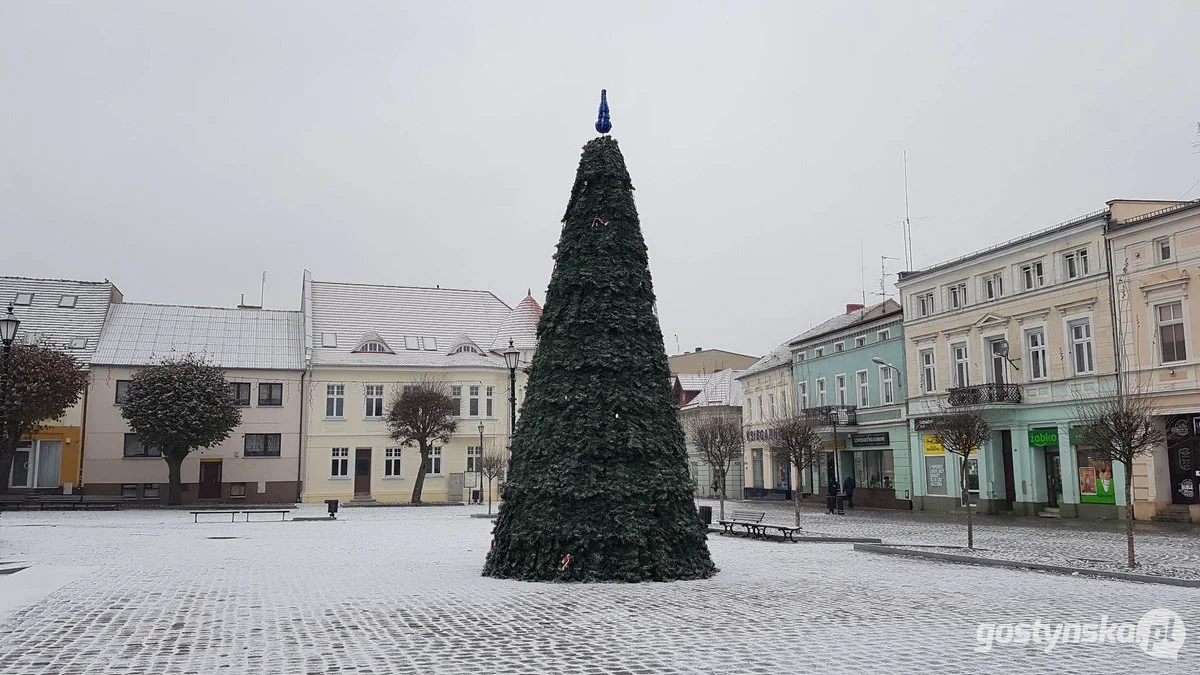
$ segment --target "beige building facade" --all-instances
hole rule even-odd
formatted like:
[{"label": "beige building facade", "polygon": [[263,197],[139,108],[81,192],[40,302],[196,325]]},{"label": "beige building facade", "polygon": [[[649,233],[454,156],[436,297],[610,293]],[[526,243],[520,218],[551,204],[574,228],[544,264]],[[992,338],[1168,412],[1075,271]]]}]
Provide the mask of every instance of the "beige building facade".
[{"label": "beige building facade", "polygon": [[774,462],[771,453],[772,425],[777,419],[788,416],[795,403],[792,372],[792,354],[786,342],[755,362],[737,377],[742,393],[742,417],[745,443],[744,466],[744,499],[790,499],[793,485],[793,472],[787,464]]},{"label": "beige building facade", "polygon": [[[1113,394],[1116,384],[1113,317],[1104,234],[1106,212],[1097,212],[925,270],[902,273],[898,285],[904,310],[905,359],[914,509],[954,510],[970,499],[982,512],[1071,517],[1115,517],[1124,500],[1122,471],[1073,442],[1072,428],[1080,401]],[[993,437],[960,467],[957,457],[946,453],[928,434],[934,415],[962,406],[977,407],[986,414],[993,428]],[[960,489],[960,470],[968,473],[967,496]]]}]

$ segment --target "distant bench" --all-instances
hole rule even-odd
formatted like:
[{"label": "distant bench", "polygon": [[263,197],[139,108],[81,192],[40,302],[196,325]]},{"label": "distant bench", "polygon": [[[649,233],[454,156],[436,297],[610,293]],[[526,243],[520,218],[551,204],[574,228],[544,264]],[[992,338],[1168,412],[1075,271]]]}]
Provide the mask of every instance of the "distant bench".
[{"label": "distant bench", "polygon": [[52,509],[119,509],[125,501],[121,496],[73,494],[74,495],[8,495],[0,496],[0,509],[20,510],[22,507],[37,508],[41,510]]},{"label": "distant bench", "polygon": [[245,518],[245,522],[252,522],[250,516],[256,513],[275,514],[281,516],[281,522],[287,520],[288,509],[263,509],[241,510],[228,510],[207,509],[189,512],[194,516],[194,523],[198,523],[199,515],[213,514],[214,515],[231,515],[231,522],[236,522],[236,519],[239,514],[244,514]]},{"label": "distant bench", "polygon": [[730,519],[717,521],[725,528],[722,534],[736,535],[735,527],[741,527],[744,534],[752,538],[759,538],[766,539],[773,535],[778,536],[781,541],[785,540],[796,542],[794,536],[801,528],[797,527],[769,524],[763,524],[766,512],[746,511],[740,511],[734,510]]}]

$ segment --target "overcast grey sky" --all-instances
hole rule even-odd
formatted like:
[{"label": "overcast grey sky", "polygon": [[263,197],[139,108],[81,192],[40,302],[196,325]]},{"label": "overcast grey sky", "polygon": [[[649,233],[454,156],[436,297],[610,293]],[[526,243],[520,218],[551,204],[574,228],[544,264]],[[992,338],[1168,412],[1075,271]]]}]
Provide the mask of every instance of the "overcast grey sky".
[{"label": "overcast grey sky", "polygon": [[542,300],[580,147],[590,138],[600,88],[608,88],[614,129],[634,178],[668,352],[702,346],[760,354],[861,298],[860,251],[865,251],[867,286],[878,289],[880,255],[902,256],[903,150],[908,152],[915,266],[927,265],[1100,208],[1112,197],[1179,199],[1200,177],[1197,140],[1200,3],[1196,2],[577,2],[147,2],[11,0],[0,2],[0,273],[115,281],[130,301],[228,305],[258,296],[260,274],[267,270],[266,306],[298,309],[302,268],[325,280],[488,288],[513,305],[530,289]]}]

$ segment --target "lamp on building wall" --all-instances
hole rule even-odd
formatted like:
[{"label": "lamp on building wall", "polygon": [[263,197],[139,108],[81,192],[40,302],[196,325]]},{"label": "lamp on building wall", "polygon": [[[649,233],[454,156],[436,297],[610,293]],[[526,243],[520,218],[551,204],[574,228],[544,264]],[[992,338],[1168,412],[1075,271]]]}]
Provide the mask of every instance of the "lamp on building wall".
[{"label": "lamp on building wall", "polygon": [[510,408],[510,431],[509,429],[510,447],[512,435],[515,433],[516,415],[516,371],[519,364],[520,355],[520,351],[515,348],[513,341],[510,337],[508,349],[503,353],[506,364],[510,372],[510,394],[509,398]]},{"label": "lamp on building wall", "polygon": [[483,452],[483,437],[485,429],[484,423],[480,422],[477,428],[479,435],[479,441],[478,454],[476,458],[475,471],[478,475],[479,479],[479,503],[483,502],[483,475],[481,470],[482,466]]},{"label": "lamp on building wall", "polygon": [[7,395],[10,365],[11,348],[21,322],[14,316],[11,304],[7,309],[7,313],[0,319],[0,343],[2,343],[2,353],[0,353],[0,391],[0,437],[7,437],[8,414],[7,403]]},{"label": "lamp on building wall", "polygon": [[879,357],[872,357],[872,362],[880,366],[885,367],[893,371],[897,374],[897,379],[899,383],[902,374],[898,368]]}]

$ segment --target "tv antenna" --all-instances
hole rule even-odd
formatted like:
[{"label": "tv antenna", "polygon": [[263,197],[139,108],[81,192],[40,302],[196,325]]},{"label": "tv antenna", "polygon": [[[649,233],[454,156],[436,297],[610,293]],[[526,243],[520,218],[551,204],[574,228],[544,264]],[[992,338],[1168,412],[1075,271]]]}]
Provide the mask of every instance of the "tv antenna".
[{"label": "tv antenna", "polygon": [[878,291],[871,294],[886,299],[892,295],[887,290],[887,277],[897,276],[893,274],[886,273],[886,261],[891,260],[895,261],[900,259],[892,256],[880,255],[881,264],[880,285]]},{"label": "tv antenna", "polygon": [[909,204],[909,195],[907,165],[907,152],[906,149],[903,153],[904,188],[905,208],[905,214],[903,230],[906,270],[912,270],[911,222]]}]

